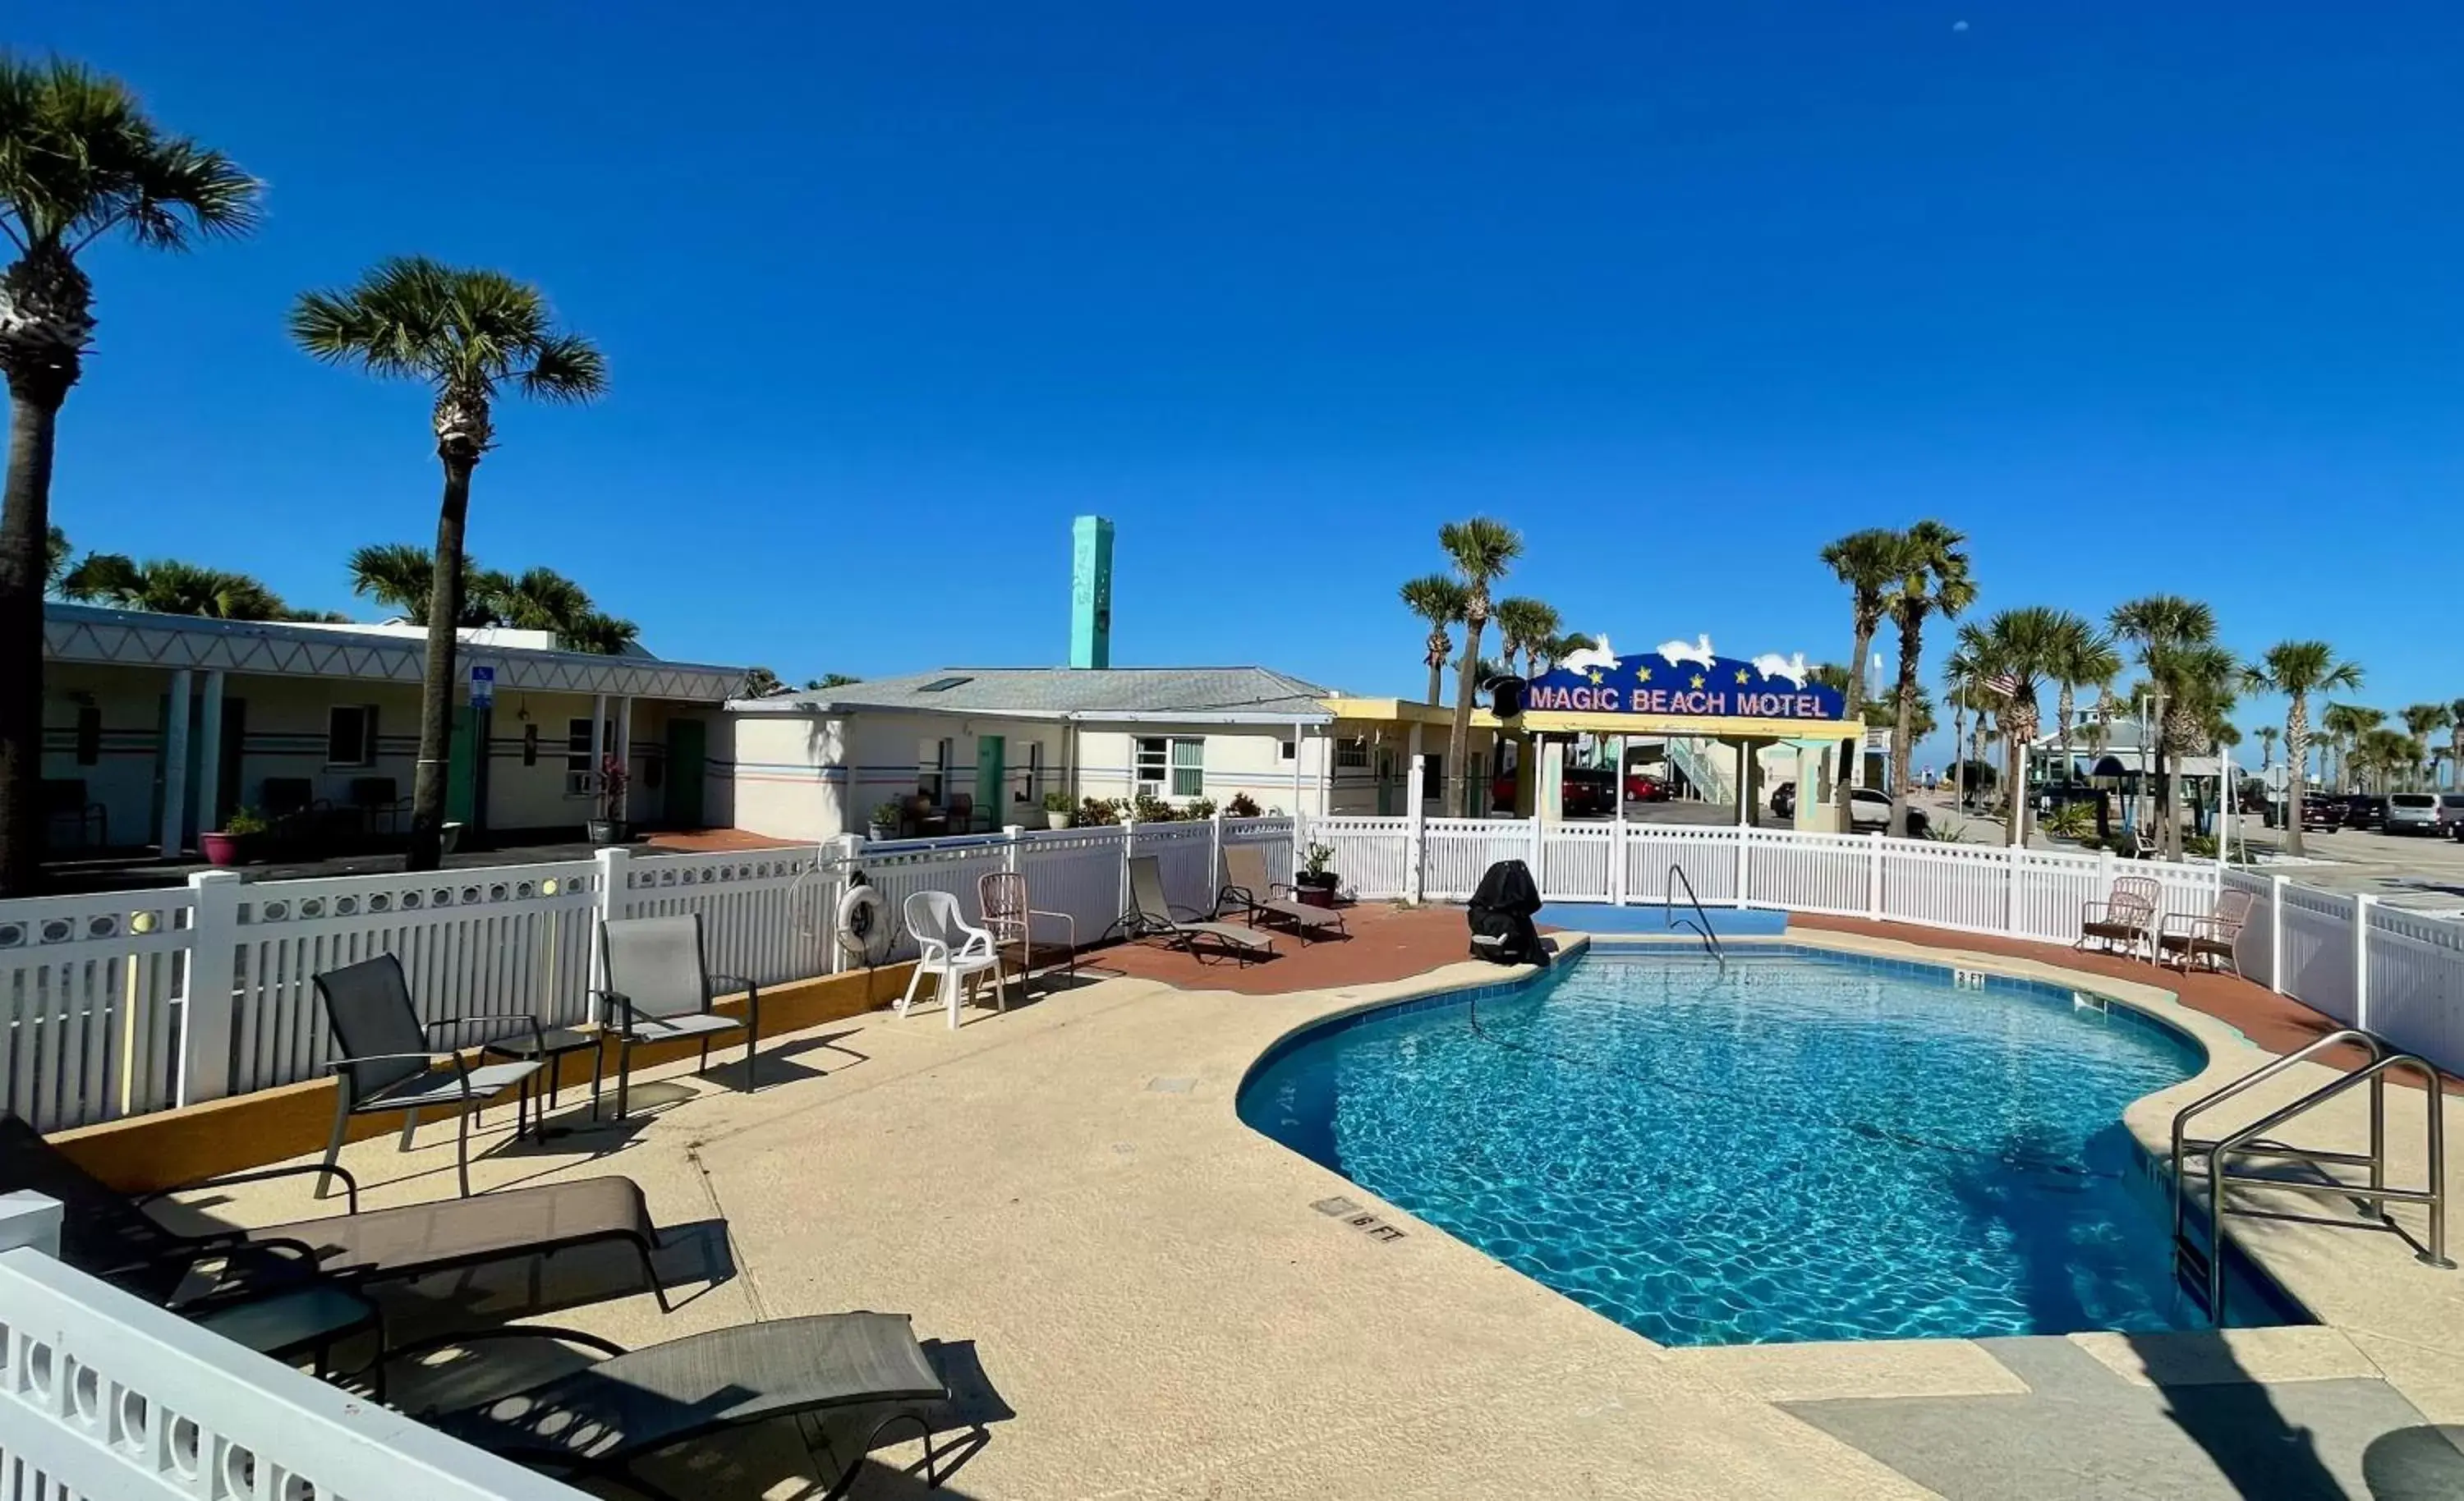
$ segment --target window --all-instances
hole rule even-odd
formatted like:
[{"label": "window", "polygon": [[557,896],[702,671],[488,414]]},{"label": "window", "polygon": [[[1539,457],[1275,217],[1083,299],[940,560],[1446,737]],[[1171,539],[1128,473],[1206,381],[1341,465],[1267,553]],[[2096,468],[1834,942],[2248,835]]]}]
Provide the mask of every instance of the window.
[{"label": "window", "polygon": [[1346,736],[1337,740],[1335,764],[1338,769],[1366,769],[1369,764],[1369,748],[1367,736]]},{"label": "window", "polygon": [[101,732],[101,714],[98,706],[82,705],[77,707],[75,729],[75,748],[76,765],[92,766],[99,763]]},{"label": "window", "polygon": [[917,761],[917,790],[936,804],[943,803],[946,776],[954,758],[954,743],[950,738],[919,739]]},{"label": "window", "polygon": [[1203,792],[1203,739],[1195,737],[1174,739],[1172,747],[1172,795],[1178,797],[1197,797]]},{"label": "window", "polygon": [[915,691],[925,693],[935,693],[945,692],[974,680],[969,676],[953,676],[939,679],[919,687]]},{"label": "window", "polygon": [[[568,719],[565,763],[565,793],[568,797],[593,796],[598,789],[598,770],[592,756],[592,721],[586,717]],[[602,747],[611,752],[616,743],[614,721],[610,720],[602,724]]]},{"label": "window", "polygon": [[376,746],[376,709],[371,706],[336,706],[329,708],[326,759],[328,765],[339,767],[366,767],[374,764]]},{"label": "window", "polygon": [[1141,795],[1161,796],[1169,766],[1170,741],[1162,736],[1136,739],[1133,768],[1134,790]]},{"label": "window", "polygon": [[1444,783],[1443,754],[1423,754],[1423,778],[1424,797],[1434,799],[1441,796]]},{"label": "window", "polygon": [[1296,759],[1297,742],[1297,737],[1281,740],[1280,745],[1280,759],[1289,761]]},{"label": "window", "polygon": [[1027,751],[1026,785],[1022,801],[1039,805],[1045,794],[1045,749],[1041,740],[1028,742]]}]

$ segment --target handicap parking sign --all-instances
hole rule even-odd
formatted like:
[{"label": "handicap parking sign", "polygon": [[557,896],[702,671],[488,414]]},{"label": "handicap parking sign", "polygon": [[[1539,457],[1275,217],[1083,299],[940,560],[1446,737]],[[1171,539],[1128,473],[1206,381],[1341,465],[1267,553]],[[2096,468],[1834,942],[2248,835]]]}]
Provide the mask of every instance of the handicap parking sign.
[{"label": "handicap parking sign", "polygon": [[495,679],[494,666],[474,665],[470,668],[470,699],[473,707],[486,707],[492,704]]}]

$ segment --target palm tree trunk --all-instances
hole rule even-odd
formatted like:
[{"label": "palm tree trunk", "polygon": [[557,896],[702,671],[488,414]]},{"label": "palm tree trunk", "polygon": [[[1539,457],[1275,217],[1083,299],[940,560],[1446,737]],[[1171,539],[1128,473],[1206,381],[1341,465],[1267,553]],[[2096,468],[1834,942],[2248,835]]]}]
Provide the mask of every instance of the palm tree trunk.
[{"label": "palm tree trunk", "polygon": [[2059,686],[2057,710],[2062,785],[2067,788],[2076,777],[2071,738],[2076,707],[2073,685],[2065,681]]},{"label": "palm tree trunk", "polygon": [[1469,782],[1467,762],[1470,714],[1472,710],[1484,620],[1475,615],[1466,621],[1464,643],[1460,662],[1446,768],[1446,815],[1461,817],[1475,816],[1468,796]]},{"label": "palm tree trunk", "polygon": [[40,798],[43,656],[42,598],[48,531],[48,497],[59,400],[14,389],[4,502],[0,502],[0,896],[28,896],[37,889],[47,831]]},{"label": "palm tree trunk", "polygon": [[1852,651],[1844,698],[1845,718],[1854,729],[1854,734],[1840,743],[1841,760],[1839,774],[1835,778],[1836,829],[1843,834],[1850,831],[1850,789],[1862,783],[1864,723],[1862,713],[1865,663],[1875,630],[1859,621],[1853,633]]},{"label": "palm tree trunk", "polygon": [[2304,772],[2308,736],[2306,694],[2298,692],[2290,695],[2285,729],[2285,741],[2288,751],[2285,850],[2288,855],[2298,859],[2303,856],[2302,818],[2304,793]]},{"label": "palm tree trunk", "polygon": [[1891,834],[1904,838],[1908,831],[1908,777],[1922,647],[1921,627],[1911,622],[1903,622],[1900,632],[1899,667],[1896,697],[1897,712],[1890,761],[1892,798]]},{"label": "palm tree trunk", "polygon": [[473,463],[446,457],[429,614],[418,756],[413,778],[411,839],[406,868],[412,871],[436,870],[442,863],[452,710],[457,687],[455,663],[463,581],[462,554]]},{"label": "palm tree trunk", "polygon": [[2006,727],[2005,747],[2005,772],[2011,792],[2006,816],[2006,838],[2009,844],[2023,845],[2027,838],[2026,760],[2035,730],[2034,720],[2015,716]]},{"label": "palm tree trunk", "polygon": [[1428,662],[1428,682],[1426,702],[1433,707],[1443,703],[1443,662],[1441,657]]}]

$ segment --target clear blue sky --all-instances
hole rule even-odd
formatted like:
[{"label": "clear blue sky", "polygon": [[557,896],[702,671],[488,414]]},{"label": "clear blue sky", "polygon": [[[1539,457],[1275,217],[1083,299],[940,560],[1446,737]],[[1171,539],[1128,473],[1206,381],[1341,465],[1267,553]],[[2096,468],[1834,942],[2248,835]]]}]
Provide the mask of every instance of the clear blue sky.
[{"label": "clear blue sky", "polygon": [[319,367],[284,343],[288,299],[398,251],[495,266],[535,281],[610,355],[614,390],[598,408],[506,411],[474,491],[473,551],[494,565],[551,564],[580,578],[668,657],[862,673],[1063,658],[1068,517],[1098,511],[1119,524],[1116,661],[1264,663],[1357,690],[1417,692],[1420,632],[1393,601],[1397,580],[1434,565],[1439,521],[1485,511],[1523,529],[1530,555],[1510,580],[1628,650],[1707,629],[1723,651],[1845,654],[1845,603],[1814,556],[1838,532],[1937,514],[1970,532],[1986,609],[2041,601],[2092,612],[2157,589],[2211,598],[2236,648],[2321,633],[2365,663],[2377,705],[2464,694],[2453,624],[2464,380],[2463,10],[2450,4],[2007,4],[913,6],[430,4],[416,26],[384,8],[117,0],[18,14],[12,45],[69,54],[132,80],[165,122],[224,147],[271,185],[262,233],[183,260],[98,252],[100,342],[62,420],[55,513],[80,545],[251,569],[300,604],[351,609],[341,560],[359,542],[429,537],[437,485],[420,394]]}]

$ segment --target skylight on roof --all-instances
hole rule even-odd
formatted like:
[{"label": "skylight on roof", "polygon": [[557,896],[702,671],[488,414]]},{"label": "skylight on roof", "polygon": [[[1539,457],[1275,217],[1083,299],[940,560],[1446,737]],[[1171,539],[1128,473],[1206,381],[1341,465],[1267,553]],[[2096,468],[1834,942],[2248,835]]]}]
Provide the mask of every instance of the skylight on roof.
[{"label": "skylight on roof", "polygon": [[954,676],[939,679],[919,687],[915,691],[925,693],[931,693],[946,691],[973,681],[971,676]]}]

